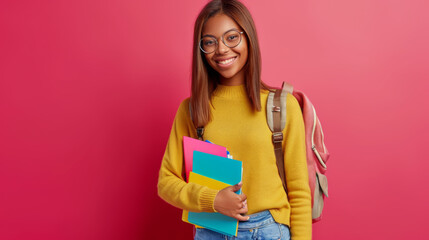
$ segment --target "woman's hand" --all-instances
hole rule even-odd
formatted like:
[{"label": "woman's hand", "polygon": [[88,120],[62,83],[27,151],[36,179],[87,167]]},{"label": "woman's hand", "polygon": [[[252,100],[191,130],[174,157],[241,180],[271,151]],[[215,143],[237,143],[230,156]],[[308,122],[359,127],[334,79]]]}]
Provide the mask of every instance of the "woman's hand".
[{"label": "woman's hand", "polygon": [[244,216],[240,215],[248,212],[247,203],[247,198],[245,194],[241,194],[239,195],[234,192],[238,191],[242,186],[242,182],[235,185],[227,187],[219,191],[215,198],[214,203],[214,209],[218,212],[223,214],[234,218],[240,221],[246,221],[250,218],[248,216]]}]

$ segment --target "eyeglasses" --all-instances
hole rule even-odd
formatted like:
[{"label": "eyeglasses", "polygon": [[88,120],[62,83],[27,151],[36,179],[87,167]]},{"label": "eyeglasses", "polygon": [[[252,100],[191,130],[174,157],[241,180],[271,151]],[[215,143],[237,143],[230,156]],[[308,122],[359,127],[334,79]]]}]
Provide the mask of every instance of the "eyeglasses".
[{"label": "eyeglasses", "polygon": [[[241,35],[245,32],[240,32],[236,29],[232,29],[224,33],[221,38],[223,43],[229,48],[233,48],[237,46],[241,43]],[[200,41],[199,46],[202,52],[206,53],[207,54],[214,52],[218,46],[218,42],[216,38],[213,36],[204,36]]]}]

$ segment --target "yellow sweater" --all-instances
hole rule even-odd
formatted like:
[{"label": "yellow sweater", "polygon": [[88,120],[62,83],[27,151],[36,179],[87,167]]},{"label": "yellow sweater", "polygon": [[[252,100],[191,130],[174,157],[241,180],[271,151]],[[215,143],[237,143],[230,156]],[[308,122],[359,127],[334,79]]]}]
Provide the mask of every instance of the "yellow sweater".
[{"label": "yellow sweater", "polygon": [[[247,195],[248,214],[269,210],[276,222],[290,226],[292,239],[297,240],[303,239],[307,240],[311,239],[312,230],[311,209],[311,200],[306,159],[304,127],[302,116],[298,102],[292,95],[288,94],[287,100],[287,115],[286,126],[283,132],[285,137],[283,143],[286,179],[288,190],[288,199],[278,173],[275,156],[271,139],[272,134],[267,124],[266,117],[266,102],[268,95],[268,91],[261,91],[262,110],[259,112],[253,111],[244,86],[225,86],[219,85],[213,93],[211,111],[213,120],[205,126],[204,138],[216,144],[227,147],[234,158],[243,162],[243,193]],[[194,183],[187,183],[182,179],[183,157],[182,136],[196,137],[195,129],[190,119],[189,106],[189,99],[185,99],[181,104],[177,112],[159,172],[158,193],[160,197],[172,205],[185,210],[196,212],[214,212],[213,203],[217,191]]]}]

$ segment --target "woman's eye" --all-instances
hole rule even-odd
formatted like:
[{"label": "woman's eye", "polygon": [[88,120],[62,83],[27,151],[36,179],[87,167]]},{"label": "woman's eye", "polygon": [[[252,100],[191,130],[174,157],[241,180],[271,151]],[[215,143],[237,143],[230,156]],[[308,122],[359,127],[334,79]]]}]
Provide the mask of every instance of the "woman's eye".
[{"label": "woman's eye", "polygon": [[214,41],[210,40],[206,41],[204,41],[204,45],[206,46],[210,46],[214,44]]},{"label": "woman's eye", "polygon": [[227,37],[228,42],[229,41],[233,41],[237,40],[238,36],[236,35],[231,35]]}]

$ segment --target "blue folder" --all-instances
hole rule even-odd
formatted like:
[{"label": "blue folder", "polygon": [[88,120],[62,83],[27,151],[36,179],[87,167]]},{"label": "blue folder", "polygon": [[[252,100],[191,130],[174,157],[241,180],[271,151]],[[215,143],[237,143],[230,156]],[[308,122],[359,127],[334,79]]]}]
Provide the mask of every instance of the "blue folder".
[{"label": "blue folder", "polygon": [[[229,185],[234,185],[238,183],[242,180],[242,162],[240,161],[196,151],[193,152],[193,166],[192,171],[203,176],[225,183]],[[218,213],[198,212],[200,213],[189,212],[188,221],[193,224],[227,235],[233,236],[237,236],[238,221],[237,219]],[[241,189],[235,193],[241,194]]]}]

